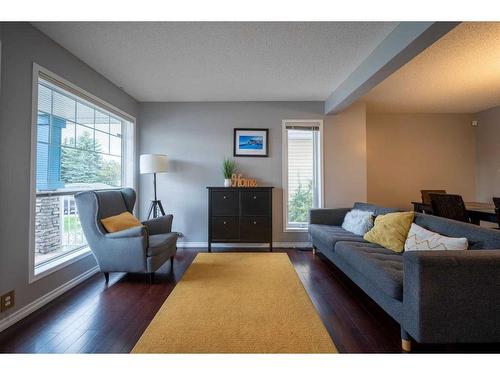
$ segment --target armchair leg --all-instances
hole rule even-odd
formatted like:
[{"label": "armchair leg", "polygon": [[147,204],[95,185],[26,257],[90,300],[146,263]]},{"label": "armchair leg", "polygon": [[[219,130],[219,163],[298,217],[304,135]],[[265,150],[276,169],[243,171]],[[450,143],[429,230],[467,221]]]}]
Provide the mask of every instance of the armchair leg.
[{"label": "armchair leg", "polygon": [[313,255],[317,255],[317,249],[313,244],[312,253]]},{"label": "armchair leg", "polygon": [[153,272],[152,272],[148,274],[149,278],[149,280],[150,284],[154,284],[155,273]]},{"label": "armchair leg", "polygon": [[104,272],[104,275],[106,284],[109,283],[109,272]]},{"label": "armchair leg", "polygon": [[412,340],[409,334],[402,328],[401,329],[401,346],[403,351],[406,352],[411,352],[412,348]]},{"label": "armchair leg", "polygon": [[411,340],[401,339],[401,343],[402,349],[404,352],[411,352],[412,348],[412,344]]},{"label": "armchair leg", "polygon": [[174,256],[171,256],[170,259],[171,263],[171,267],[173,267],[174,263]]}]

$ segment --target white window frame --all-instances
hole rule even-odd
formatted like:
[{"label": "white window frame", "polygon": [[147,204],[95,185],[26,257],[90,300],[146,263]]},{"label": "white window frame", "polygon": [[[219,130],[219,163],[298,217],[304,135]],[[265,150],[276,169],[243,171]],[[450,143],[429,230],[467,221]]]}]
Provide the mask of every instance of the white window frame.
[{"label": "white window frame", "polygon": [[36,171],[37,127],[38,101],[38,80],[41,75],[45,76],[69,92],[85,100],[110,112],[131,123],[130,129],[123,130],[122,155],[125,166],[122,166],[122,185],[126,184],[136,190],[137,183],[136,168],[136,118],[79,87],[47,69],[33,62],[32,85],[32,113],[31,136],[30,187],[30,203],[29,244],[28,248],[29,254],[29,282],[30,284],[38,280],[91,255],[90,248],[87,246],[64,256],[58,257],[35,268],[35,226],[36,204]]},{"label": "white window frame", "polygon": [[288,139],[286,126],[290,123],[313,123],[319,125],[319,172],[319,178],[320,180],[318,186],[319,190],[319,208],[324,207],[324,163],[323,156],[324,152],[323,141],[323,119],[287,119],[282,121],[282,179],[283,201],[283,232],[308,232],[308,227],[298,228],[294,228],[288,227]]}]

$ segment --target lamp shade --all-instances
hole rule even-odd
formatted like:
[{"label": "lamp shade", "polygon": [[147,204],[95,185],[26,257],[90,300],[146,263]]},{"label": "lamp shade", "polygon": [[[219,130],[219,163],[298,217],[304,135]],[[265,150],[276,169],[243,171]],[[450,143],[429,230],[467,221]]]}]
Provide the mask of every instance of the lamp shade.
[{"label": "lamp shade", "polygon": [[140,174],[155,173],[162,173],[168,171],[168,165],[167,156],[162,154],[144,154],[140,156]]}]

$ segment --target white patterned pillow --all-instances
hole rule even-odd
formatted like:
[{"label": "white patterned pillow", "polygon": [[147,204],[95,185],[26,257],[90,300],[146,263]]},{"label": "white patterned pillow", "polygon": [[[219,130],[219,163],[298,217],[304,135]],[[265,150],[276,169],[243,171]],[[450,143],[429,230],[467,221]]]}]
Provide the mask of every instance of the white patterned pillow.
[{"label": "white patterned pillow", "polygon": [[468,242],[467,238],[455,238],[443,236],[437,233],[428,230],[416,224],[412,223],[405,244],[405,251],[426,250],[468,250]]},{"label": "white patterned pillow", "polygon": [[342,228],[348,231],[358,235],[362,236],[372,228],[374,223],[373,218],[374,213],[370,211],[365,211],[354,209],[347,213],[342,224]]}]

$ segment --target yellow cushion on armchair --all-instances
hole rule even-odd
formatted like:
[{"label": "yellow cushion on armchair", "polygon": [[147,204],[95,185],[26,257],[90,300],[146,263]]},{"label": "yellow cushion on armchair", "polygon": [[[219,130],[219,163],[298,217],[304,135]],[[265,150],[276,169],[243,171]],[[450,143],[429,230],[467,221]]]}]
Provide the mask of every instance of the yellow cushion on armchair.
[{"label": "yellow cushion on armchair", "polygon": [[377,244],[396,252],[402,252],[404,249],[404,245],[414,218],[414,212],[395,212],[377,216],[374,223],[374,227],[364,235],[364,239],[369,242]]},{"label": "yellow cushion on armchair", "polygon": [[142,226],[142,223],[128,211],[100,220],[102,224],[108,233],[112,233],[138,226]]}]

